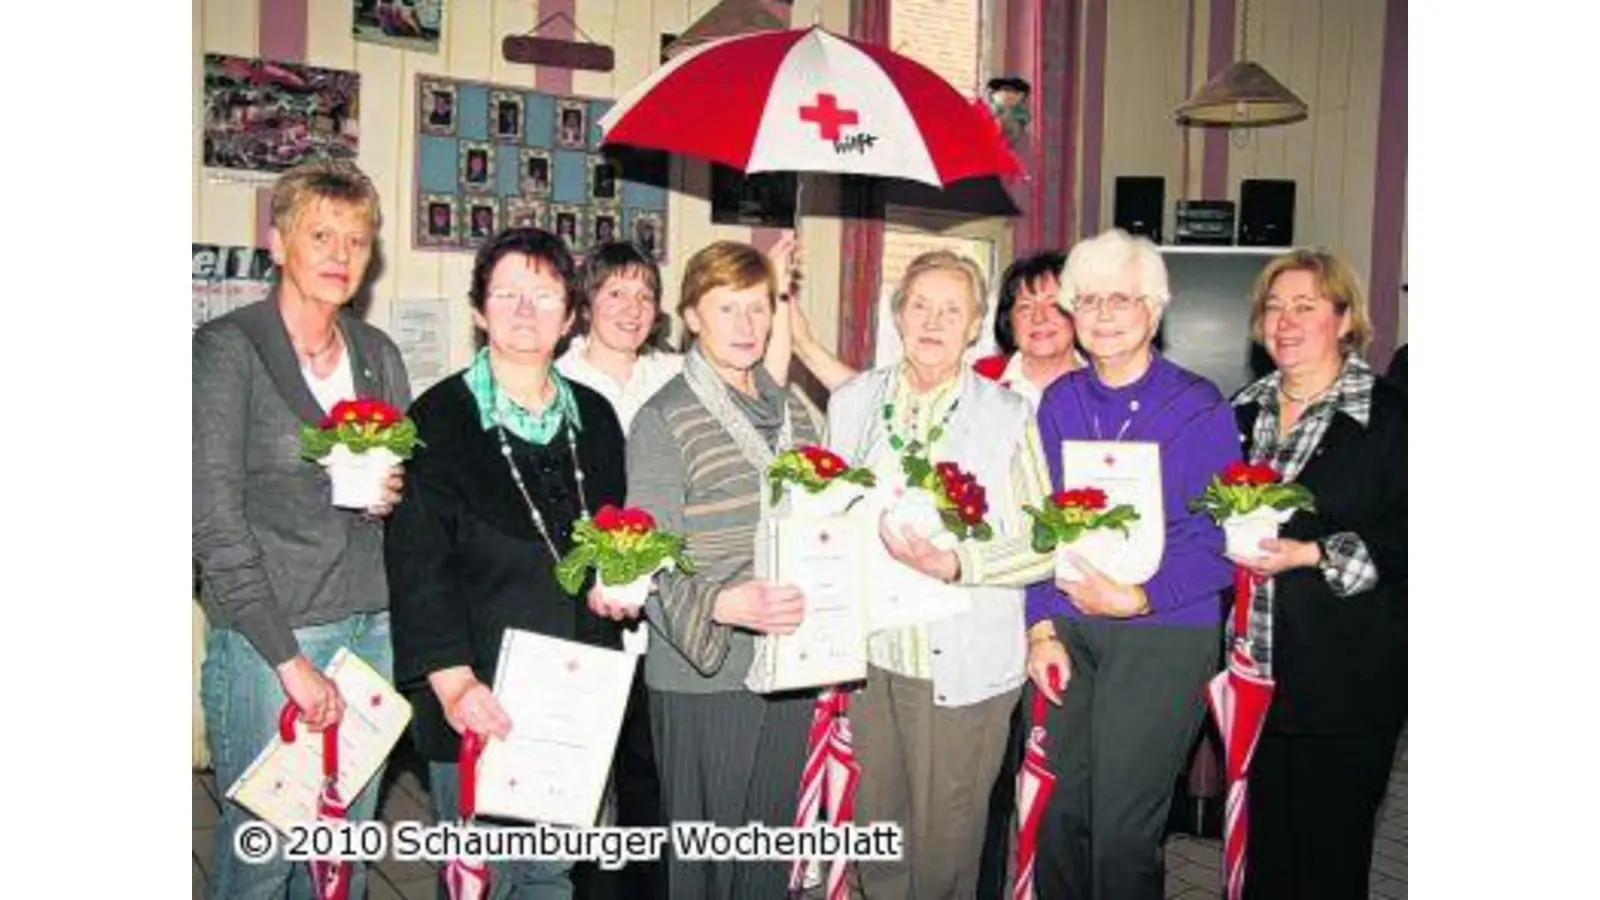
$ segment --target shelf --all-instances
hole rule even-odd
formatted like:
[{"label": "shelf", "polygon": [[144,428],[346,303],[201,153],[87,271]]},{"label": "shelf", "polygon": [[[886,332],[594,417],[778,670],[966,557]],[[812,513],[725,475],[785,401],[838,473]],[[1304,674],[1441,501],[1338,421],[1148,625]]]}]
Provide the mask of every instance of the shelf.
[{"label": "shelf", "polygon": [[1223,255],[1245,255],[1276,256],[1292,251],[1292,247],[1270,247],[1227,245],[1160,245],[1159,250],[1164,254]]}]

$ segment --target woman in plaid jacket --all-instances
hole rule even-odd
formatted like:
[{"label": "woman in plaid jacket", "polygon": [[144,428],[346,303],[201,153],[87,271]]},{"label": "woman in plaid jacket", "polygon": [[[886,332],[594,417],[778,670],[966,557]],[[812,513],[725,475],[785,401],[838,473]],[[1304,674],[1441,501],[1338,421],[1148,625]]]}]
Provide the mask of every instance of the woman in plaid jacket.
[{"label": "woman in plaid jacket", "polygon": [[1250,770],[1246,898],[1365,898],[1377,816],[1406,714],[1407,560],[1407,404],[1403,390],[1375,374],[1361,358],[1372,332],[1365,299],[1350,268],[1330,253],[1296,250],[1270,261],[1258,279],[1252,302],[1252,329],[1278,370],[1242,390],[1234,400],[1247,460],[1272,464],[1286,482],[1300,483],[1315,496],[1316,512],[1297,512],[1255,558],[1233,560],[1267,579],[1255,592],[1247,641],[1277,683],[1272,703]]}]

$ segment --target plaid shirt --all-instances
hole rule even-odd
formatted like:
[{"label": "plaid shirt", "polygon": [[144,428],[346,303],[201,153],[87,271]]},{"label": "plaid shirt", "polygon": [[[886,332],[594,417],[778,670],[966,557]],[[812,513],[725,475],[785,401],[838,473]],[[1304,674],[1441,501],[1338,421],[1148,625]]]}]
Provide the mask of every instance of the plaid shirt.
[{"label": "plaid shirt", "polygon": [[[1287,483],[1295,481],[1318,447],[1337,413],[1344,413],[1365,428],[1369,424],[1375,375],[1369,366],[1358,357],[1350,355],[1333,386],[1302,413],[1286,437],[1279,438],[1281,372],[1274,372],[1240,391],[1233,401],[1235,407],[1258,403],[1260,411],[1253,428],[1251,464],[1270,463]],[[1322,552],[1321,572],[1336,597],[1348,597],[1376,587],[1379,573],[1363,540],[1355,532],[1341,532],[1319,539]],[[1274,579],[1269,579],[1256,588],[1251,606],[1246,644],[1266,675],[1271,676]]]}]

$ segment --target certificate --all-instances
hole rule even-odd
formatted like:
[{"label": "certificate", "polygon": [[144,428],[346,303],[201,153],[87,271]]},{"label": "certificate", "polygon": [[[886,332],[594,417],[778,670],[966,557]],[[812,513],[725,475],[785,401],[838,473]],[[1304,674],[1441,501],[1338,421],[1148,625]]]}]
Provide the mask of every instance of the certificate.
[{"label": "certificate", "polygon": [[[412,714],[411,706],[375,669],[341,646],[324,672],[336,685],[346,706],[338,727],[339,755],[338,794],[348,805],[373,778],[408,725]],[[296,740],[286,745],[278,735],[227,790],[226,796],[286,835],[291,825],[312,823],[317,820],[317,801],[322,788],[322,738],[297,723]]]},{"label": "certificate", "polygon": [[515,629],[505,630],[494,684],[494,694],[513,725],[506,739],[489,738],[480,757],[477,787],[477,813],[551,825],[590,827],[597,821],[632,683],[637,656]]},{"label": "certificate", "polygon": [[759,635],[755,642],[755,654],[744,684],[753,692],[765,693],[825,686],[866,679],[866,650],[867,625],[864,601],[864,558],[868,540],[877,541],[876,535],[867,534],[862,519],[849,516],[781,516],[764,519],[765,557],[771,581],[800,588],[806,606],[801,624],[791,635]]},{"label": "certificate", "polygon": [[[870,632],[921,625],[960,614],[969,608],[971,600],[966,590],[926,575],[894,559],[889,553],[878,533],[879,519],[884,513],[895,510],[890,522],[917,516],[905,514],[905,504],[916,505],[927,502],[920,496],[926,492],[910,492],[902,485],[880,478],[880,487],[862,513],[871,525],[867,538],[868,627]],[[957,541],[953,535],[942,531],[930,539],[939,549],[953,549]]]},{"label": "certificate", "polygon": [[1128,539],[1084,542],[1081,555],[1115,582],[1134,586],[1147,582],[1158,570],[1163,556],[1166,530],[1159,445],[1149,442],[1086,441],[1063,441],[1061,447],[1063,485],[1065,489],[1088,487],[1098,488],[1106,493],[1108,508],[1125,503],[1131,505],[1140,517],[1129,525]]}]

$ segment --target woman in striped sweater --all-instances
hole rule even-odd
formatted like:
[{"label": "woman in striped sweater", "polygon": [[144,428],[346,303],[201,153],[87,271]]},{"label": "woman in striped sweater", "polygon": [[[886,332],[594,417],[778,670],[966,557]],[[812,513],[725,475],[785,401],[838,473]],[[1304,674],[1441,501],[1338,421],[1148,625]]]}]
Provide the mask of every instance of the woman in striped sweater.
[{"label": "woman in striped sweater", "polygon": [[[687,536],[688,550],[699,566],[696,575],[663,574],[645,610],[654,633],[646,651],[645,678],[651,693],[650,715],[667,819],[735,826],[754,821],[775,825],[792,822],[814,698],[808,695],[758,696],[744,687],[758,633],[790,634],[803,619],[804,599],[795,588],[754,579],[754,537],[762,506],[763,475],[776,453],[796,443],[818,441],[819,432],[796,393],[779,387],[761,365],[773,319],[777,285],[771,263],[752,246],[720,241],[697,253],[686,266],[678,311],[694,338],[681,373],[661,388],[636,414],[627,446],[629,504],[650,510],[663,527]],[[667,865],[670,896],[696,900],[783,897],[789,868],[780,862],[690,862],[672,858]]]}]

